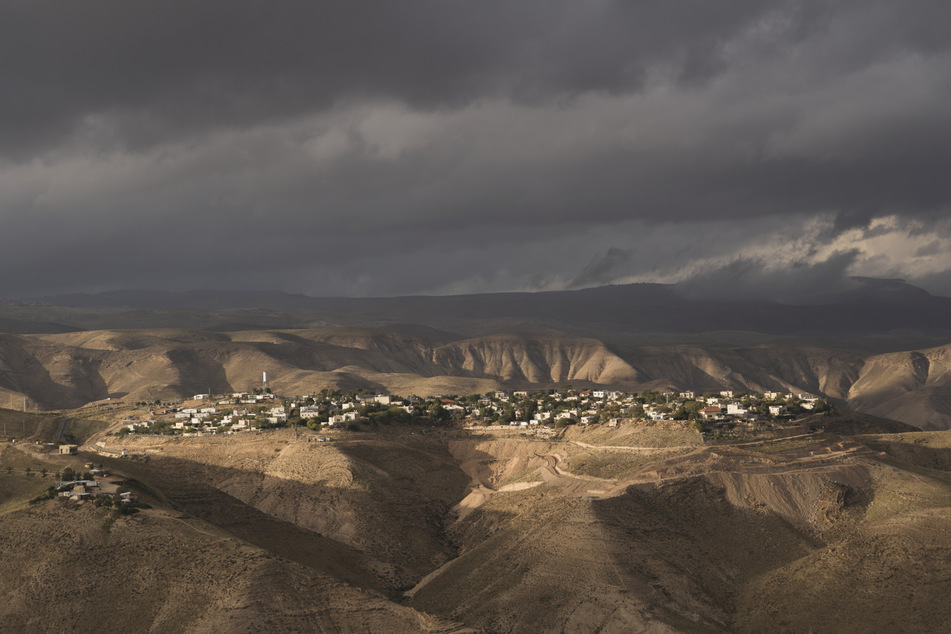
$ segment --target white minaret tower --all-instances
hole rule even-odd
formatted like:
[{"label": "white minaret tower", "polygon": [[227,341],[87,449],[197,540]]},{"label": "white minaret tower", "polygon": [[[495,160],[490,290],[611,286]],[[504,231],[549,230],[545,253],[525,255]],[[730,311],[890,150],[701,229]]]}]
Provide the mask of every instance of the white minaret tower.
[{"label": "white minaret tower", "polygon": [[267,374],[265,370],[263,373],[263,387],[265,390],[268,386]]}]

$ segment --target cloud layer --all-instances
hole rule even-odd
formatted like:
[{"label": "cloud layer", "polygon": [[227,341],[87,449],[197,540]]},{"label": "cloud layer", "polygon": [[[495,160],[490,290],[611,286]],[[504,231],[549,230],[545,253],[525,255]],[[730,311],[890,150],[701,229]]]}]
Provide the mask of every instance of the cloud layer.
[{"label": "cloud layer", "polygon": [[260,1],[26,3],[0,2],[0,263],[8,272],[0,296],[118,288],[278,288],[315,294],[383,295],[567,288],[615,282],[702,280],[707,289],[805,287],[852,275],[900,277],[951,294],[951,130],[945,120],[951,105],[951,7],[941,2],[628,2],[338,2],[273,6]]}]

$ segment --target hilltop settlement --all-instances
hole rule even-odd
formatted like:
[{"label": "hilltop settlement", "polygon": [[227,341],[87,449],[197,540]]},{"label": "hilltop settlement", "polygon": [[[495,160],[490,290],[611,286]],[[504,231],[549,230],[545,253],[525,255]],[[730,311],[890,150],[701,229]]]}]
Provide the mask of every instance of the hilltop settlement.
[{"label": "hilltop settlement", "polygon": [[625,419],[645,422],[680,421],[705,437],[730,437],[774,429],[800,414],[830,411],[830,403],[813,395],[774,392],[744,393],[727,390],[701,393],[644,391],[637,394],[611,390],[574,390],[570,386],[560,390],[496,392],[465,396],[401,397],[384,393],[324,391],[306,396],[277,396],[268,387],[225,395],[195,394],[192,399],[173,403],[137,403],[146,413],[125,418],[117,434],[134,434],[195,436],[259,432],[281,428],[338,429],[358,431],[362,425],[404,423],[438,427],[454,424],[470,427],[515,428],[546,436],[571,425],[616,427]]}]

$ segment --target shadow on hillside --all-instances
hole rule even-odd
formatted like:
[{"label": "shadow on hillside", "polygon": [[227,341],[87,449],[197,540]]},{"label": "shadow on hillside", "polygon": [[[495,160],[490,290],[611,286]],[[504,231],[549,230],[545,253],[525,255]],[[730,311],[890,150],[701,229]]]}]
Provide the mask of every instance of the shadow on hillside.
[{"label": "shadow on hillside", "polygon": [[[446,522],[452,506],[460,500],[469,480],[447,453],[397,445],[333,443],[333,449],[347,457],[355,478],[352,484],[306,483],[253,470],[232,468],[184,459],[152,455],[132,460],[87,455],[94,462],[101,463],[140,482],[162,503],[219,527],[232,535],[278,555],[368,589],[394,592],[411,587],[422,577],[458,554],[446,534]],[[308,450],[329,452],[331,448],[307,444]],[[235,493],[239,499],[221,489]]]},{"label": "shadow on hillside", "polygon": [[891,458],[896,461],[910,465],[940,471],[951,472],[951,448],[935,448],[913,443],[878,441],[863,439],[863,443],[874,450],[885,452]]},{"label": "shadow on hillside", "polygon": [[723,491],[701,477],[663,485],[632,486],[621,496],[592,501],[593,510],[605,529],[607,550],[625,587],[652,597],[675,628],[692,625],[680,615],[695,614],[706,624],[717,628],[728,627],[736,608],[736,598],[742,586],[756,576],[807,554],[815,548],[813,541],[778,516],[735,507],[726,500]]},{"label": "shadow on hillside", "polygon": [[0,354],[8,367],[16,368],[16,372],[0,372],[0,386],[16,394],[22,394],[45,409],[61,407],[76,407],[108,396],[108,388],[100,373],[102,360],[75,356],[56,361],[57,375],[63,377],[61,381],[54,381],[52,371],[26,349],[24,340],[18,337],[0,334]]},{"label": "shadow on hillside", "polygon": [[171,385],[167,387],[185,394],[191,394],[209,391],[219,394],[226,394],[235,391],[228,379],[227,373],[222,363],[216,359],[204,356],[201,350],[188,347],[176,347],[168,350],[165,354],[173,367],[177,370],[181,383],[177,385]]},{"label": "shadow on hillside", "polygon": [[271,516],[196,478],[185,477],[170,464],[162,465],[163,460],[145,462],[126,460],[90,455],[91,459],[134,479],[154,495],[182,513],[198,518],[220,528],[230,535],[283,557],[356,586],[379,591],[383,589],[368,569],[366,558],[357,550],[340,542]]}]

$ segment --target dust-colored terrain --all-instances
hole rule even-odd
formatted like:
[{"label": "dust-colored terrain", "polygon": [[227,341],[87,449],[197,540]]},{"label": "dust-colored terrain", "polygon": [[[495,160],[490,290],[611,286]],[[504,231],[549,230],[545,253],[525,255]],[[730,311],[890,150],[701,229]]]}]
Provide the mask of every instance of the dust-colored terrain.
[{"label": "dust-colored terrain", "polygon": [[307,567],[249,545],[195,519],[183,519],[175,513],[151,509],[111,522],[90,503],[78,506],[52,501],[5,513],[0,518],[0,550],[3,554],[4,571],[0,578],[0,627],[3,631],[34,632],[144,631],[245,632],[353,631],[453,631],[459,629],[445,621],[406,608]]},{"label": "dust-colored terrain", "polygon": [[[445,518],[469,482],[441,441],[413,436],[399,436],[344,439],[329,444],[295,440],[291,431],[241,437],[204,438],[169,440],[130,437],[120,442],[109,442],[109,447],[147,455],[147,460],[131,461],[102,458],[107,464],[120,468],[155,490],[160,490],[171,505],[219,524],[225,523],[248,539],[278,531],[294,533],[288,540],[306,539],[314,548],[332,550],[337,558],[347,557],[346,574],[376,589],[393,591],[412,586],[420,577],[456,555],[444,532]],[[251,526],[236,525],[236,516]]]},{"label": "dust-colored terrain", "polygon": [[183,398],[201,392],[227,393],[258,386],[262,372],[268,372],[272,386],[282,394],[307,394],[326,388],[383,390],[402,395],[462,394],[481,393],[500,388],[537,389],[562,386],[607,386],[626,390],[671,389],[809,392],[861,411],[906,422],[922,429],[951,428],[951,346],[885,353],[780,343],[750,345],[609,345],[596,338],[553,334],[492,334],[478,337],[416,336],[385,330],[345,328],[314,328],[310,329],[219,332],[176,330],[104,330],[50,334],[0,335],[0,403],[20,408],[25,397],[29,408],[49,409],[75,407],[109,398],[130,402]]},{"label": "dust-colored terrain", "polygon": [[[450,431],[425,436],[397,426],[370,432],[337,432],[333,443],[287,431],[225,437],[183,438],[91,436],[79,456],[47,455],[29,442],[6,446],[0,456],[0,556],[9,563],[0,579],[0,626],[7,630],[242,631],[461,631],[466,628],[491,632],[770,631],[938,631],[951,616],[946,597],[951,588],[951,432],[836,434],[835,428],[877,432],[874,418],[827,417],[826,428],[731,445],[709,445],[676,423],[571,429],[555,439],[537,440],[509,431]],[[151,508],[117,519],[91,504],[48,500],[26,503],[52,482],[36,473],[41,464],[53,471],[89,459],[118,474]]]}]

